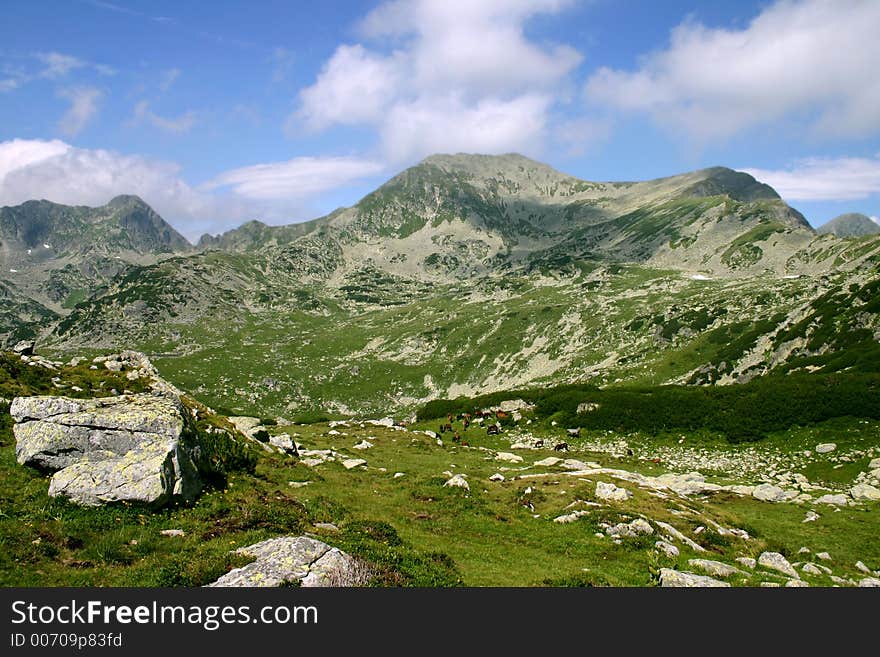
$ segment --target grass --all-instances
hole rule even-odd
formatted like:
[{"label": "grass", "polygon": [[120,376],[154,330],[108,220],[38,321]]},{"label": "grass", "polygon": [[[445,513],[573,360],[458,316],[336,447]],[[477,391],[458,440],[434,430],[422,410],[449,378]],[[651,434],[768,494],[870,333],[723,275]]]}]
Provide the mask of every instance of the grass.
[{"label": "grass", "polygon": [[[47,475],[16,464],[8,420],[0,432],[0,586],[200,586],[247,562],[234,549],[280,535],[310,533],[367,561],[375,571],[373,586],[652,586],[661,566],[692,570],[686,560],[697,557],[728,562],[772,548],[796,559],[800,546],[833,554],[835,574],[857,581],[856,559],[880,568],[880,553],[873,538],[880,523],[880,507],[869,504],[834,513],[829,506],[815,523],[803,523],[805,505],[769,504],[725,493],[664,498],[604,474],[572,477],[559,467],[537,467],[533,463],[549,456],[566,456],[656,477],[674,466],[674,454],[689,446],[697,455],[708,454],[806,473],[813,483],[844,489],[867,464],[869,452],[878,446],[878,422],[841,418],[817,425],[775,432],[759,444],[733,445],[711,432],[609,434],[605,431],[583,431],[580,440],[568,437],[563,426],[544,425],[530,415],[498,436],[487,436],[483,429],[456,424],[468,446],[442,444],[416,430],[437,429],[434,419],[401,430],[356,423],[331,430],[326,423],[269,425],[270,433],[288,432],[308,448],[331,449],[347,457],[365,457],[368,465],[347,471],[337,460],[309,468],[292,457],[260,452],[251,471],[230,471],[225,479],[208,488],[195,503],[154,510],[124,503],[91,510],[47,497]],[[683,546],[678,559],[662,557],[652,548],[657,535],[615,541],[603,535],[608,526],[641,517],[670,523],[707,549],[698,553]],[[495,451],[510,451],[510,432],[529,432],[544,439],[548,449],[518,451],[524,462],[508,463],[494,459]],[[598,481],[622,485],[634,494],[626,503],[606,503],[594,497]],[[720,482],[759,480],[761,474],[699,468]],[[801,455],[819,442],[838,442],[837,452],[807,459]],[[713,523],[747,530],[754,538],[747,541],[717,532]],[[450,473],[466,473],[470,491],[443,486]],[[552,521],[575,507],[589,512],[569,525]],[[732,579],[734,584],[755,585],[774,577],[767,573]],[[574,452],[559,455],[550,446],[566,439]],[[608,450],[623,437],[634,454]],[[183,529],[183,537],[164,537],[160,529]],[[829,585],[824,576],[804,576],[814,584]],[[353,448],[365,438],[374,445],[366,451]],[[334,523],[339,531],[317,528],[314,523]],[[503,473],[505,482],[490,481],[494,473]],[[664,457],[660,465],[651,461],[655,453]],[[89,377],[106,374],[86,369]],[[45,384],[30,382],[35,392]],[[546,476],[520,478],[535,472]],[[289,484],[307,481],[303,488]]]}]

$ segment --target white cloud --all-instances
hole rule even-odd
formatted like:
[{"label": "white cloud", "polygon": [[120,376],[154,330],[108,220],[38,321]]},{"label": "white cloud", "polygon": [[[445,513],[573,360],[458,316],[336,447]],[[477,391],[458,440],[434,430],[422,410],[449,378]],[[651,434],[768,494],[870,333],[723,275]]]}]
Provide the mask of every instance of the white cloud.
[{"label": "white cloud", "polygon": [[59,121],[58,126],[60,132],[66,136],[74,136],[78,134],[98,111],[103,94],[101,90],[91,87],[80,87],[69,89],[65,89],[58,92],[60,97],[70,101],[71,105]]},{"label": "white cloud", "polygon": [[556,95],[582,57],[570,46],[536,43],[524,34],[525,23],[535,15],[557,12],[571,4],[568,0],[395,0],[381,5],[363,19],[359,31],[370,46],[361,43],[341,45],[325,64],[314,85],[300,91],[300,108],[291,118],[316,131],[335,125],[367,125],[378,129],[385,156],[398,163],[439,151],[461,150],[491,152],[522,150],[536,154],[542,144]]},{"label": "white cloud", "polygon": [[315,84],[303,90],[300,95],[302,106],[297,116],[304,120],[309,129],[322,130],[334,124],[354,125],[381,121],[386,108],[394,99],[401,81],[403,65],[394,57],[385,57],[371,52],[358,44],[353,46],[341,45],[324,66]]},{"label": "white cloud", "polygon": [[412,102],[400,101],[390,108],[381,129],[386,155],[395,163],[416,156],[440,152],[504,153],[512,150],[534,153],[540,150],[547,122],[547,111],[552,99],[541,95],[521,95],[509,101],[488,98],[469,104],[457,96],[445,97],[424,97]]},{"label": "white cloud", "polygon": [[273,51],[270,59],[273,64],[272,81],[277,83],[282,81],[287,77],[295,62],[295,57],[293,52],[283,47],[276,47]]},{"label": "white cloud", "polygon": [[169,118],[158,115],[151,110],[148,101],[140,101],[135,106],[131,123],[136,124],[146,123],[167,132],[178,133],[183,133],[187,132],[195,125],[197,118],[196,113],[190,110],[175,118]]},{"label": "white cloud", "polygon": [[1,80],[0,81],[0,93],[12,91],[20,86],[20,80],[15,78],[6,78]]},{"label": "white cloud", "polygon": [[880,217],[874,216],[870,216],[870,219],[879,225],[880,225]]},{"label": "white cloud", "polygon": [[285,162],[262,164],[227,171],[201,187],[207,191],[225,187],[231,188],[240,197],[259,200],[282,200],[299,201],[312,196],[382,172],[383,166],[378,163],[354,157],[298,157]]},{"label": "white cloud", "polygon": [[754,168],[740,169],[775,188],[784,199],[792,201],[819,201],[863,199],[880,192],[880,158],[847,158],[806,158],[795,161],[791,167],[783,170],[770,170]]},{"label": "white cloud", "polygon": [[880,59],[880,2],[869,0],[779,0],[767,8],[744,29],[712,29],[690,20],[673,29],[669,48],[646,56],[637,71],[626,71],[603,68],[592,75],[585,87],[588,99],[614,109],[647,113],[660,123],[700,141],[729,137],[744,129],[784,118],[805,119],[820,135],[856,137],[880,132],[880,79],[876,64]]},{"label": "white cloud", "polygon": [[159,84],[159,88],[162,93],[167,92],[180,76],[182,72],[180,69],[175,67],[167,70],[162,73]]},{"label": "white cloud", "polygon": [[59,140],[48,141],[17,139],[0,143],[0,205],[16,205],[32,199],[44,199],[63,204],[98,206],[121,194],[137,194],[192,241],[205,232],[218,233],[255,218],[270,222],[289,222],[318,216],[311,204],[315,195],[380,172],[379,164],[352,158],[296,158],[288,162],[274,163],[242,168],[223,173],[205,185],[193,187],[182,178],[180,166],[175,163],[97,149],[78,148]]},{"label": "white cloud", "polygon": [[65,76],[72,70],[86,66],[86,62],[74,56],[56,52],[39,52],[34,56],[44,64],[44,69],[39,73],[40,77],[55,79]]}]

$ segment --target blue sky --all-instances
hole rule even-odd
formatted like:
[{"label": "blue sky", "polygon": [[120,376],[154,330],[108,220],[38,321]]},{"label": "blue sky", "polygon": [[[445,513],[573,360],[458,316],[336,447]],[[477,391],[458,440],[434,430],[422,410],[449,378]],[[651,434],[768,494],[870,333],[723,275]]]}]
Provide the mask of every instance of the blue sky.
[{"label": "blue sky", "polygon": [[99,206],[118,193],[138,193],[188,237],[225,230],[255,217],[274,224],[305,220],[352,203],[402,169],[435,152],[521,152],[580,178],[637,181],[719,164],[749,171],[774,187],[816,226],[847,210],[880,216],[880,2],[873,0],[684,1],[584,0],[393,0],[386,2],[131,2],[124,0],[5,0],[0,28],[0,206],[33,198]]}]

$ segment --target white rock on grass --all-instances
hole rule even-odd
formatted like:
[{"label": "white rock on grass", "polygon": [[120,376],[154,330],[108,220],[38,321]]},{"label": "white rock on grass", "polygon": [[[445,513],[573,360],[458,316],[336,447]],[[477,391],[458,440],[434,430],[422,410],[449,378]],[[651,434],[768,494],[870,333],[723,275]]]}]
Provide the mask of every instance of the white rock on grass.
[{"label": "white rock on grass", "polygon": [[395,479],[405,476],[405,473],[401,472],[395,472],[393,476],[394,480]]},{"label": "white rock on grass", "polygon": [[366,440],[363,440],[353,446],[353,449],[363,450],[373,448],[374,444]]},{"label": "white rock on grass", "polygon": [[661,587],[730,587],[729,583],[720,581],[710,577],[687,572],[683,572],[671,569],[661,568],[660,575]]},{"label": "white rock on grass", "polygon": [[809,563],[805,563],[801,568],[802,572],[814,575],[822,575],[823,571],[818,568],[815,564]]},{"label": "white rock on grass", "polygon": [[861,483],[851,487],[850,494],[855,501],[880,501],[880,490],[872,485]]},{"label": "white rock on grass", "polygon": [[551,467],[560,463],[564,460],[556,457],[548,457],[534,463],[535,466],[544,467]]},{"label": "white rock on grass", "polygon": [[501,482],[505,481],[505,476],[499,473],[495,473],[489,477],[489,480],[497,482]]},{"label": "white rock on grass", "polygon": [[828,552],[821,552],[816,554],[816,557],[823,560],[829,561],[833,560]]},{"label": "white rock on grass", "polygon": [[786,498],[786,491],[779,487],[767,483],[756,486],[752,492],[753,497],[759,500],[769,502],[783,502]]},{"label": "white rock on grass", "polygon": [[350,586],[364,583],[355,560],[349,555],[320,541],[305,536],[273,538],[236,550],[236,553],[257,558],[254,562],[228,572],[208,587],[277,587],[298,581],[302,587],[341,586]]},{"label": "white rock on grass", "polygon": [[707,550],[683,534],[673,526],[662,521],[655,520],[655,524],[662,530],[666,532],[670,537],[683,543],[695,551],[700,552],[704,552]]},{"label": "white rock on grass", "polygon": [[753,570],[756,567],[757,563],[755,559],[750,557],[739,557],[734,560],[748,568]]},{"label": "white rock on grass", "polygon": [[158,531],[160,535],[168,537],[180,537],[185,536],[185,531],[178,529],[165,529]]},{"label": "white rock on grass", "polygon": [[868,468],[872,470],[875,469],[880,469],[880,458],[875,458],[869,462]]},{"label": "white rock on grass", "polygon": [[368,462],[364,459],[347,459],[342,461],[342,465],[348,470],[361,466],[365,466]]},{"label": "white rock on grass", "polygon": [[824,504],[840,506],[848,506],[849,500],[847,496],[843,494],[826,494],[816,499],[814,503],[820,504]]},{"label": "white rock on grass", "polygon": [[496,460],[507,462],[515,463],[519,463],[523,462],[523,457],[512,453],[506,452],[498,452],[495,457]]},{"label": "white rock on grass", "polygon": [[817,453],[822,454],[829,453],[837,449],[837,445],[834,443],[824,443],[816,445],[815,450]]},{"label": "white rock on grass", "polygon": [[746,574],[740,570],[730,565],[718,561],[702,559],[689,559],[688,564],[692,567],[702,571],[711,576],[725,578],[735,574]]},{"label": "white rock on grass", "polygon": [[785,587],[789,588],[800,587],[810,587],[810,584],[800,579],[790,579],[786,582]]},{"label": "white rock on grass", "polygon": [[449,479],[444,483],[444,487],[457,487],[462,488],[466,490],[470,489],[469,485],[464,476],[460,474],[456,474]]},{"label": "white rock on grass", "polygon": [[820,518],[819,514],[818,514],[811,510],[809,510],[805,515],[805,517],[802,523],[813,522]]},{"label": "white rock on grass", "polygon": [[758,559],[758,565],[781,573],[795,579],[800,577],[789,561],[781,554],[777,552],[763,552]]},{"label": "white rock on grass", "polygon": [[581,517],[589,514],[589,511],[585,510],[578,510],[571,513],[559,516],[553,519],[553,522],[561,524],[567,524],[575,521]]},{"label": "white rock on grass", "polygon": [[880,587],[880,578],[872,577],[866,577],[859,581],[858,585],[859,587],[868,588]]},{"label": "white rock on grass", "polygon": [[677,558],[680,554],[679,548],[672,544],[666,541],[660,540],[655,542],[655,548],[656,548],[667,557],[672,559]]},{"label": "white rock on grass", "polygon": [[610,501],[625,501],[632,497],[632,494],[627,490],[611,483],[597,482],[595,490],[595,494],[597,498]]},{"label": "white rock on grass", "polygon": [[862,572],[866,574],[871,575],[872,571],[860,560],[855,563],[855,567]]},{"label": "white rock on grass", "polygon": [[614,538],[632,538],[641,535],[649,535],[655,532],[649,523],[643,519],[638,518],[628,523],[619,523],[607,529],[605,533]]}]

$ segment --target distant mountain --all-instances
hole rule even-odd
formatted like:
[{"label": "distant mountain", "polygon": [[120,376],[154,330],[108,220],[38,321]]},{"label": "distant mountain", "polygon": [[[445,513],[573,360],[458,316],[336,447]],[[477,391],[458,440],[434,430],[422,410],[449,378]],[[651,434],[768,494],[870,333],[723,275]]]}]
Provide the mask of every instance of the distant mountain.
[{"label": "distant mountain", "polygon": [[482,275],[490,271],[539,266],[542,262],[583,257],[644,262],[725,272],[784,268],[786,259],[816,236],[802,215],[785,204],[773,189],[747,174],[719,167],[646,182],[591,182],[578,179],[519,155],[434,155],[399,174],[354,205],[305,224],[271,227],[255,221],[217,237],[203,236],[199,247],[238,252],[293,243],[307,235],[320,235],[344,249],[348,263],[365,262],[393,273],[431,278]]},{"label": "distant mountain", "polygon": [[832,234],[838,237],[860,237],[868,235],[880,234],[880,226],[868,216],[860,213],[847,213],[838,216],[819,227],[817,231],[824,234]]},{"label": "distant mountain", "polygon": [[141,199],[135,196],[118,196],[102,207],[69,206],[41,200],[0,208],[0,275],[16,283],[23,293],[40,302],[59,309],[83,299],[130,264],[148,264],[171,254],[191,252],[192,245]]}]

